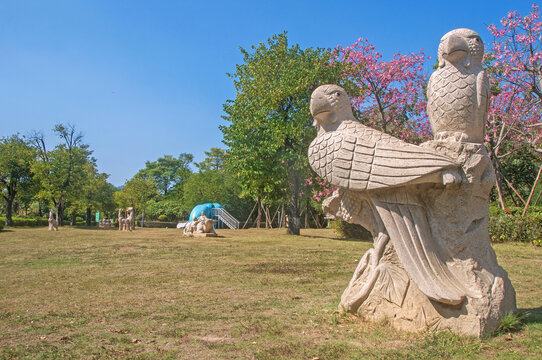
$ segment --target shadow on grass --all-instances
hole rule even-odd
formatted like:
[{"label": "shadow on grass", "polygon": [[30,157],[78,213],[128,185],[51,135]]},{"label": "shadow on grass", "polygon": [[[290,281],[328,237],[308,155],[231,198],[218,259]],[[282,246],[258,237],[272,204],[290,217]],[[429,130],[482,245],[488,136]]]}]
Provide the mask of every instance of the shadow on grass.
[{"label": "shadow on grass", "polygon": [[[79,225],[75,226],[67,225],[62,227],[80,230],[88,230],[92,231],[96,230],[101,231],[119,231],[118,227],[104,228],[100,228],[96,226],[91,226]],[[140,228],[142,227],[136,227],[136,229],[131,231],[137,231],[143,229],[164,229],[173,230],[177,230],[179,229],[173,227],[169,228],[152,228],[146,227]]]},{"label": "shadow on grass", "polygon": [[323,238],[331,240],[339,241],[354,242],[364,242],[371,243],[374,241],[371,239],[367,239],[347,238],[340,238],[332,236],[328,236],[322,235],[323,236],[307,235],[303,235],[303,234],[299,236],[301,237],[310,238]]},{"label": "shadow on grass", "polygon": [[518,313],[523,317],[522,323],[526,325],[528,324],[532,324],[536,323],[538,324],[542,324],[542,307],[537,307],[539,308],[524,308],[518,309]]}]

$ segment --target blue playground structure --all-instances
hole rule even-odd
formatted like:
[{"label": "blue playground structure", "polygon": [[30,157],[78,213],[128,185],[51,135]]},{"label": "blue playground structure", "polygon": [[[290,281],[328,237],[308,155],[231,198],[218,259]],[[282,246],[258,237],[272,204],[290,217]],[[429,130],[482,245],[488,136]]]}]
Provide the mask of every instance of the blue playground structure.
[{"label": "blue playground structure", "polygon": [[218,220],[216,228],[221,228],[225,225],[232,229],[239,229],[239,222],[230,214],[218,203],[206,203],[204,204],[196,205],[191,212],[188,221],[190,222],[196,219],[200,216],[202,212],[205,213],[206,217]]}]

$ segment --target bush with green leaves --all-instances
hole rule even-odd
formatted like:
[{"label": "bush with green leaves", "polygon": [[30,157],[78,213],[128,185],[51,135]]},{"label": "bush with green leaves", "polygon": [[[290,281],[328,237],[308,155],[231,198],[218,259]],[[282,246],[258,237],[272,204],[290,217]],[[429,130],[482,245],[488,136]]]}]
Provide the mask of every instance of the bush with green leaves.
[{"label": "bush with green leaves", "polygon": [[511,210],[506,209],[503,215],[494,214],[489,218],[489,233],[491,241],[496,243],[505,242],[518,242],[531,243],[537,246],[542,246],[542,213],[534,212],[521,217],[521,214],[515,215]]},{"label": "bush with green leaves", "polygon": [[187,214],[183,214],[183,207],[180,201],[170,200],[163,200],[159,201],[155,200],[151,200],[147,206],[145,210],[145,216],[151,219],[157,219],[161,221],[174,221],[182,217]]},{"label": "bush with green leaves", "polygon": [[[13,217],[13,226],[48,226],[48,221],[47,219],[39,218],[29,218]],[[0,222],[3,224],[5,222],[5,218],[1,217],[3,218],[0,218]]]},{"label": "bush with green leaves", "polygon": [[330,221],[330,227],[335,231],[336,235],[342,238],[352,239],[366,241],[372,241],[373,238],[370,232],[358,224],[351,224],[347,222],[339,220]]},{"label": "bush with green leaves", "polygon": [[147,228],[169,228],[176,229],[177,224],[176,222],[156,221],[144,221],[144,227]]}]

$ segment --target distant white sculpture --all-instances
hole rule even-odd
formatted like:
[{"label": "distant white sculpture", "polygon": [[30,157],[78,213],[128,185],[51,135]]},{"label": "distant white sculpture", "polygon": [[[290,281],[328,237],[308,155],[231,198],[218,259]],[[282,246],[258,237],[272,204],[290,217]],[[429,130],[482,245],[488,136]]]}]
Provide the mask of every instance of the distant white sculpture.
[{"label": "distant white sculpture", "polygon": [[123,212],[122,208],[119,208],[118,213],[118,217],[119,231],[122,231],[126,220],[123,215]]},{"label": "distant white sculpture", "polygon": [[135,215],[134,208],[132,207],[128,207],[126,210],[128,226],[130,231],[135,229]]},{"label": "distant white sculpture", "polygon": [[119,208],[118,216],[119,230],[120,231],[132,231],[134,222],[134,215],[133,208],[129,207],[128,209],[127,207],[127,217],[124,217],[123,214],[122,208]]},{"label": "distant white sculpture", "polygon": [[489,194],[495,181],[495,173],[483,142],[488,100],[487,76],[481,67],[483,44],[477,33],[467,29],[458,29],[444,35],[439,48],[440,67],[431,78],[428,90],[428,111],[435,139],[418,146],[406,143],[394,137],[363,125],[353,117],[349,96],[340,86],[324,84],[314,91],[311,98],[311,112],[319,131],[309,148],[309,163],[316,173],[338,188],[323,204],[324,211],[336,218],[363,225],[374,235],[374,247],[365,253],[341,299],[340,308],[370,320],[388,319],[395,327],[412,331],[449,328],[458,333],[480,336],[490,333],[497,328],[503,315],[516,309],[515,292],[505,271],[499,266],[488,236],[488,210]]},{"label": "distant white sculpture", "polygon": [[54,212],[52,208],[51,208],[49,213],[48,224],[48,230],[51,231],[58,231],[58,223],[54,216]]},{"label": "distant white sculpture", "polygon": [[185,225],[183,233],[185,235],[200,236],[204,237],[205,236],[209,237],[210,236],[217,236],[213,225],[218,221],[208,218],[202,211],[201,216],[190,222]]},{"label": "distant white sculpture", "polygon": [[113,227],[113,220],[111,219],[103,218],[105,219],[100,219],[98,223],[98,227],[101,228],[109,228]]}]

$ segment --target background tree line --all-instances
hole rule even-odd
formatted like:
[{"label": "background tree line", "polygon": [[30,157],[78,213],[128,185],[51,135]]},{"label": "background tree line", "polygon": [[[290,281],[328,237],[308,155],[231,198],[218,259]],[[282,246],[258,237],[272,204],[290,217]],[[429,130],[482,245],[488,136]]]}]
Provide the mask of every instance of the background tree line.
[{"label": "background tree line", "polygon": [[[48,206],[55,206],[60,224],[69,217],[74,224],[78,214],[84,214],[88,225],[94,210],[98,209],[115,218],[114,208],[132,206],[149,217],[171,220],[186,218],[194,205],[207,202],[218,202],[240,220],[254,218],[258,227],[263,220],[267,227],[276,220],[280,209],[282,224],[288,212],[288,232],[298,235],[304,213],[306,227],[310,223],[322,225],[323,217],[319,202],[333,190],[312,173],[307,162],[307,147],[316,134],[309,110],[311,92],[320,84],[333,83],[343,86],[352,97],[352,104],[357,117],[364,123],[410,142],[419,143],[431,137],[426,111],[426,87],[429,74],[423,70],[428,57],[424,53],[396,54],[387,61],[367,39],[360,38],[350,46],[331,49],[302,49],[298,44],[290,45],[286,32],[272,36],[265,42],[241,50],[243,61],[230,76],[236,89],[236,97],[224,104],[223,140],[227,150],[211,148],[203,162],[194,164],[192,154],[167,155],[150,162],[118,190],[107,182],[108,175],[98,173],[92,152],[72,126],[57,125],[54,130],[62,142],[50,150],[40,132],[23,139],[18,135],[2,138],[0,145],[0,184],[5,202],[6,224],[10,224],[14,205],[19,211],[34,206],[40,216]],[[534,5],[527,17],[511,11],[499,24],[487,27],[495,38],[486,40],[485,66],[490,76],[492,93],[487,129],[486,141],[497,175],[497,183],[493,196],[503,210],[513,205],[523,208],[523,214],[540,200],[542,113],[542,54],[540,50],[542,30],[538,7]]]},{"label": "background tree line", "polygon": [[[430,139],[431,134],[426,111],[426,90],[429,74],[424,71],[424,63],[430,58],[423,53],[396,54],[389,60],[383,60],[382,56],[367,39],[360,38],[350,46],[331,49],[302,49],[298,44],[290,45],[285,32],[273,36],[263,43],[241,50],[243,61],[230,76],[236,89],[236,97],[224,104],[224,119],[229,123],[221,128],[227,148],[227,163],[234,171],[244,194],[267,204],[288,204],[288,233],[299,234],[301,210],[310,207],[318,211],[318,203],[333,190],[323,181],[310,172],[307,162],[307,151],[310,141],[316,136],[309,110],[311,92],[319,85],[333,83],[343,86],[352,97],[352,105],[358,119],[368,125],[410,142],[418,143]],[[542,54],[541,49],[542,29],[538,6],[534,4],[531,13],[527,17],[511,11],[499,24],[487,27],[495,38],[486,40],[485,65],[491,80],[492,96],[487,127],[486,143],[497,174],[497,183],[493,196],[503,210],[511,205],[522,206],[524,216],[531,204],[537,204],[541,196],[542,112]]]},{"label": "background tree line", "polygon": [[154,161],[147,161],[144,167],[118,189],[108,181],[109,175],[98,171],[96,161],[89,146],[84,143],[83,135],[72,125],[56,124],[54,131],[61,141],[51,149],[42,132],[33,132],[27,137],[16,134],[0,139],[0,188],[4,205],[0,211],[5,217],[5,226],[14,226],[14,215],[46,219],[49,208],[54,208],[59,225],[64,225],[67,220],[72,226],[83,220],[88,227],[95,221],[94,213],[99,210],[103,216],[116,219],[118,208],[134,207],[140,219],[144,211],[148,219],[174,221],[188,218],[189,213],[195,205],[207,202],[220,203],[235,216],[241,217],[250,211],[251,201],[240,198],[241,190],[233,176],[225,167],[225,151],[219,148],[211,148],[203,162],[193,163],[193,155],[184,153],[177,157],[166,155]]}]

